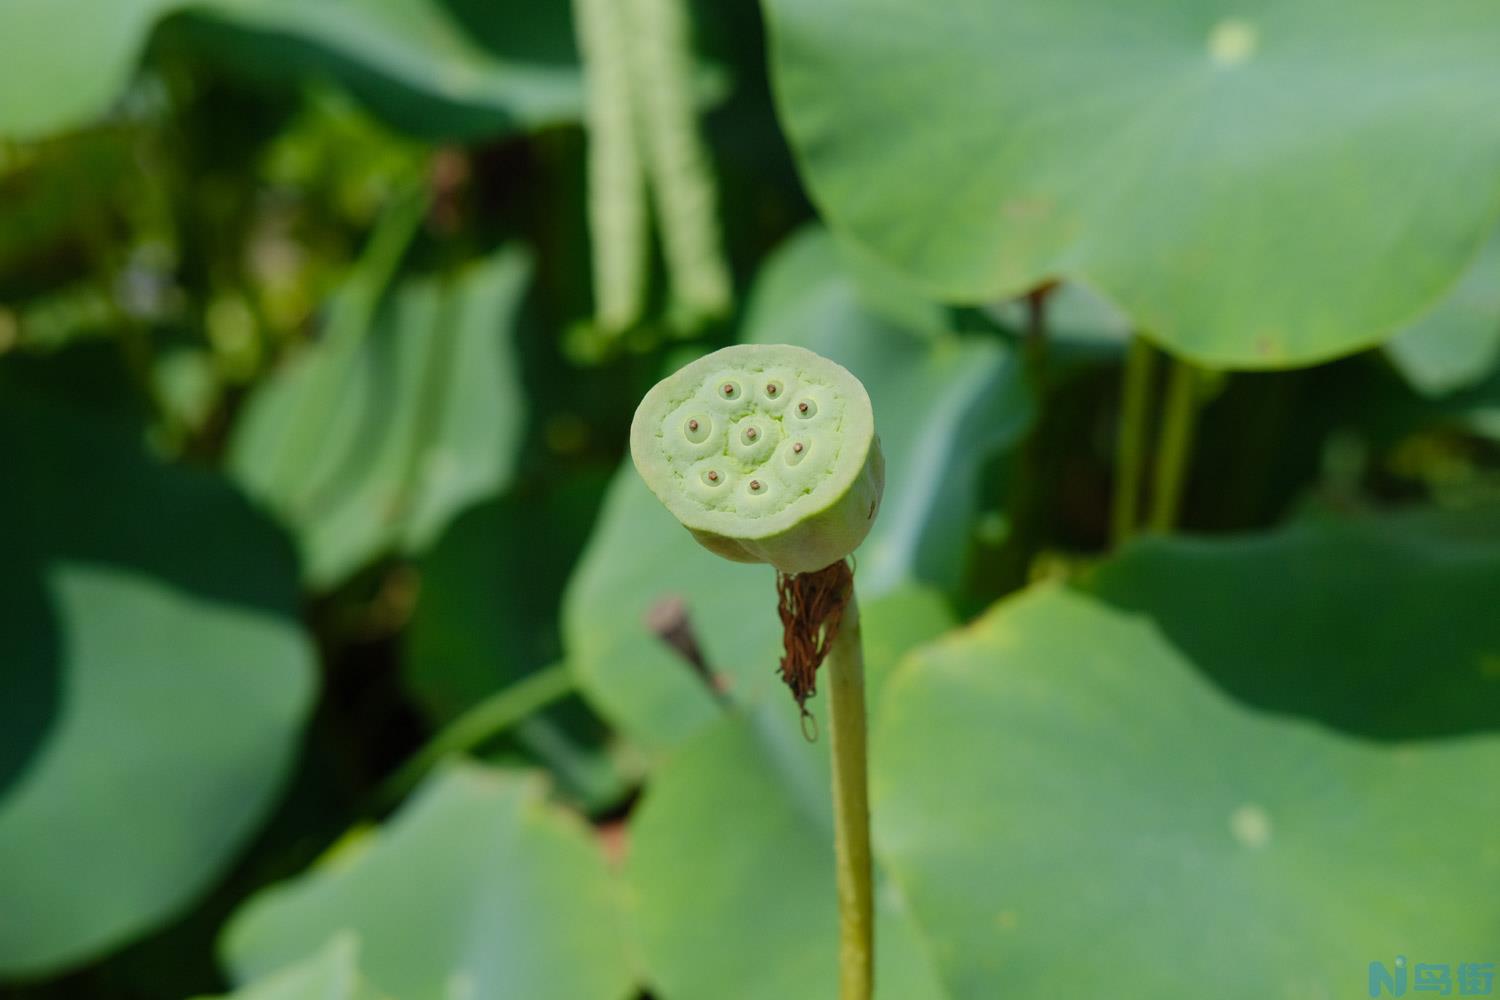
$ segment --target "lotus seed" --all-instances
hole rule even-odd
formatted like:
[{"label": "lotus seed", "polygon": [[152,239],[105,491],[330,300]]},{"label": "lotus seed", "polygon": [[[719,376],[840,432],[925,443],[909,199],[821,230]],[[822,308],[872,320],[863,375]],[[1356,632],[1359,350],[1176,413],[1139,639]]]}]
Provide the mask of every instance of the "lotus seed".
[{"label": "lotus seed", "polygon": [[710,484],[717,483],[720,479],[719,472],[711,470],[707,472],[705,478]]},{"label": "lotus seed", "polygon": [[798,442],[793,444],[793,453],[801,454],[804,449],[804,445],[800,442]]},{"label": "lotus seed", "polygon": [[697,431],[699,427],[699,422],[696,420],[690,420],[688,426],[690,431]]},{"label": "lotus seed", "polygon": [[757,439],[758,435],[756,428],[750,427],[744,431],[744,437],[747,443],[753,442]]},{"label": "lotus seed", "polygon": [[696,444],[701,444],[708,440],[711,428],[706,418],[702,421],[696,418],[690,418],[685,425],[685,435],[689,442]]},{"label": "lotus seed", "polygon": [[809,418],[813,416],[817,413],[817,406],[815,402],[811,400],[801,400],[797,406],[798,415],[804,418]]},{"label": "lotus seed", "polygon": [[765,388],[766,395],[769,397],[774,398],[778,396],[781,390],[779,383],[773,381],[768,383]]},{"label": "lotus seed", "polygon": [[759,493],[763,487],[759,480],[752,479],[749,484],[750,490],[755,493]]},{"label": "lotus seed", "polygon": [[720,388],[721,395],[726,399],[732,400],[738,397],[739,393],[739,387],[731,382],[726,382]]}]

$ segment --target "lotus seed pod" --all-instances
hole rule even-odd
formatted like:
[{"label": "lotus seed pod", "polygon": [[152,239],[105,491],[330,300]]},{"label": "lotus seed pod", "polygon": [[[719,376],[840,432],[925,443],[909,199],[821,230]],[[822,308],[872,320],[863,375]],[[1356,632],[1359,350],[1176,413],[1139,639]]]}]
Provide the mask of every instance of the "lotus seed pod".
[{"label": "lotus seed pod", "polygon": [[822,569],[848,556],[865,539],[875,518],[884,486],[884,466],[869,398],[862,384],[843,367],[806,349],[789,345],[741,345],[725,348],[690,363],[652,388],[638,406],[631,428],[631,451],[636,468],[652,492],[706,548],[733,561],[769,563],[789,575]]}]

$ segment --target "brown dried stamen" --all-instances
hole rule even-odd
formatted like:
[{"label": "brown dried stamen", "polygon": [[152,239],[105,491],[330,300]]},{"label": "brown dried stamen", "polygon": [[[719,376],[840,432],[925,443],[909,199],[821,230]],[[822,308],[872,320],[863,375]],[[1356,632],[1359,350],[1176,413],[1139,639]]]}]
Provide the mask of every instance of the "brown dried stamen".
[{"label": "brown dried stamen", "polygon": [[778,610],[783,626],[784,650],[779,673],[791,691],[806,721],[811,714],[804,705],[816,692],[816,673],[836,638],[846,606],[852,594],[852,572],[846,562],[841,560],[821,570],[794,575],[777,573]]}]

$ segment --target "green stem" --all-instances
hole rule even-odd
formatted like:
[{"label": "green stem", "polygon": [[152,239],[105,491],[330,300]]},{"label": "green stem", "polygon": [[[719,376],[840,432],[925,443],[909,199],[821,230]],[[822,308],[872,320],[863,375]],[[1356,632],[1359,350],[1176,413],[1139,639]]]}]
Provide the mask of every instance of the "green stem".
[{"label": "green stem", "polygon": [[613,336],[638,323],[644,309],[649,263],[645,178],[634,120],[634,95],[630,66],[631,26],[620,0],[573,0],[574,19],[583,61],[586,92],[585,127],[588,145],[587,174],[587,202],[596,320],[602,331]]},{"label": "green stem", "polygon": [[864,668],[857,602],[852,591],[839,630],[827,657],[830,695],[830,739],[832,760],[837,884],[840,918],[840,1000],[870,1000],[873,984],[873,899],[867,775],[867,748]]},{"label": "green stem", "polygon": [[1158,445],[1151,509],[1148,521],[1149,531],[1163,533],[1171,531],[1177,521],[1195,427],[1197,388],[1197,373],[1195,368],[1185,361],[1173,359],[1167,390]]},{"label": "green stem", "polygon": [[1154,359],[1152,348],[1143,337],[1136,335],[1130,339],[1125,360],[1120,420],[1116,452],[1116,476],[1111,513],[1111,539],[1116,546],[1124,542],[1137,530],[1141,490],[1145,463],[1149,397]]},{"label": "green stem", "polygon": [[571,672],[561,663],[532,674],[476,704],[441,730],[380,787],[377,800],[382,807],[391,807],[416,785],[434,765],[447,756],[476,748],[510,727],[571,693],[575,687]]},{"label": "green stem", "polygon": [[632,79],[640,128],[644,141],[644,162],[667,271],[672,308],[685,327],[681,332],[694,333],[703,323],[725,317],[732,305],[732,278],[724,250],[718,212],[718,185],[694,101],[694,58],[690,9],[686,0],[632,0],[624,5],[629,14],[628,37],[632,44]]}]

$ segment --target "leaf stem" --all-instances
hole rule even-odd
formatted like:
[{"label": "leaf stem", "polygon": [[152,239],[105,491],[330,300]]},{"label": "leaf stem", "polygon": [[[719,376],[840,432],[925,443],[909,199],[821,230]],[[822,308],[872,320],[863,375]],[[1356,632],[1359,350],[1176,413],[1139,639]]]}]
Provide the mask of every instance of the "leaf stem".
[{"label": "leaf stem", "polygon": [[381,807],[386,808],[394,805],[421,780],[432,767],[445,757],[474,749],[519,722],[571,693],[575,689],[572,674],[564,664],[556,664],[528,676],[484,699],[460,715],[441,730],[380,787],[377,798]]},{"label": "leaf stem", "polygon": [[1131,337],[1125,359],[1120,419],[1116,450],[1116,478],[1111,511],[1111,540],[1118,547],[1137,530],[1146,452],[1148,404],[1155,355],[1149,343],[1138,334]]},{"label": "leaf stem", "polygon": [[870,1000],[873,987],[873,899],[867,775],[867,736],[864,671],[859,613],[856,599],[852,591],[828,658],[830,701],[830,740],[832,760],[837,884],[840,918],[840,1000]]},{"label": "leaf stem", "polygon": [[1154,533],[1170,532],[1177,521],[1193,440],[1196,420],[1198,380],[1196,369],[1188,362],[1173,358],[1170,371],[1158,443],[1151,509],[1147,527]]}]

